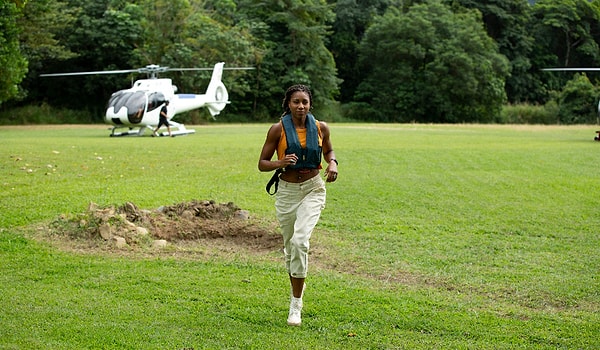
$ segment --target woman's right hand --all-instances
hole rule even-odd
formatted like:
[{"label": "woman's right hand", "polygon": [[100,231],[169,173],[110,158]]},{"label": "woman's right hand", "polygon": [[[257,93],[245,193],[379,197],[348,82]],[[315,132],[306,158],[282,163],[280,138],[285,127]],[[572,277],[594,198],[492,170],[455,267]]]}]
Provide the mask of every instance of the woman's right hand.
[{"label": "woman's right hand", "polygon": [[298,157],[294,154],[286,154],[283,160],[284,167],[286,167],[290,165],[295,165],[298,159]]}]

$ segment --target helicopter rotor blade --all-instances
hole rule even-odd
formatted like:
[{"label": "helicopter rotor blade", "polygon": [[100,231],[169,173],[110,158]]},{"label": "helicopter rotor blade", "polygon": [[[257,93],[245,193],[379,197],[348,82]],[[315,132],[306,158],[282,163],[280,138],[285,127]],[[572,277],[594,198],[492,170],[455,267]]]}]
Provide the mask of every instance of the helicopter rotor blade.
[{"label": "helicopter rotor blade", "polygon": [[[211,68],[170,68],[167,70],[172,71],[211,71],[215,68],[209,67]],[[254,67],[224,67],[223,70],[252,70],[257,69]]]},{"label": "helicopter rotor blade", "polygon": [[46,77],[67,76],[87,75],[106,74],[123,74],[127,73],[138,72],[138,69],[131,69],[129,70],[123,70],[101,71],[80,72],[58,73],[40,74],[40,77]]},{"label": "helicopter rotor blade", "polygon": [[600,68],[544,68],[546,69],[541,69],[544,71],[600,71]]},{"label": "helicopter rotor blade", "polygon": [[[110,74],[118,74],[133,73],[148,74],[152,77],[156,77],[158,73],[163,73],[169,71],[211,71],[215,68],[211,67],[203,68],[174,68],[166,67],[155,65],[149,65],[142,68],[135,69],[119,70],[101,71],[79,72],[58,73],[40,74],[40,77],[72,76],[85,75]],[[223,70],[254,70],[256,67],[227,67]]]},{"label": "helicopter rotor blade", "polygon": [[257,68],[253,67],[225,67],[222,69],[227,70],[254,70]]}]

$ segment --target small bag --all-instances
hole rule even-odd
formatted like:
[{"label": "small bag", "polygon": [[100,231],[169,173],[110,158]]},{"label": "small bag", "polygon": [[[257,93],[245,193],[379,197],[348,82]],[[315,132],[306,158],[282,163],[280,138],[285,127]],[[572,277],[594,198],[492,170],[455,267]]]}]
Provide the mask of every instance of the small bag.
[{"label": "small bag", "polygon": [[[278,190],[279,176],[283,171],[280,167],[279,169],[278,167],[266,186],[266,190],[268,194],[272,195],[276,194],[277,190]],[[274,184],[275,185],[275,189],[273,193],[271,193],[271,188]]]}]

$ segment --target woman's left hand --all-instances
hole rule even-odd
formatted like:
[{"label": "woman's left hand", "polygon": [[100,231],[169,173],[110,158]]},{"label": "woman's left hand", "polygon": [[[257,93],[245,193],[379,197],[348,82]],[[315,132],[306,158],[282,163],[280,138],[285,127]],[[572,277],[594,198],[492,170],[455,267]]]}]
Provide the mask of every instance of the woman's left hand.
[{"label": "woman's left hand", "polygon": [[338,173],[337,168],[337,164],[330,164],[333,162],[330,162],[330,163],[326,169],[325,172],[326,178],[326,182],[335,182],[337,179]]}]

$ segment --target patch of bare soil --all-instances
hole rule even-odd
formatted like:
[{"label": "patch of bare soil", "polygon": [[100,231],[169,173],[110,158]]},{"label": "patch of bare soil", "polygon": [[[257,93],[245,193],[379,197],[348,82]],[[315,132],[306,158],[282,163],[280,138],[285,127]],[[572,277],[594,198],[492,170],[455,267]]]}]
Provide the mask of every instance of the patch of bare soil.
[{"label": "patch of bare soil", "polygon": [[[90,203],[86,211],[79,214],[64,214],[46,225],[31,228],[32,238],[44,240],[60,249],[82,253],[97,253],[123,255],[136,257],[165,256],[182,258],[248,256],[268,260],[281,259],[282,238],[278,230],[278,224],[259,222],[251,217],[249,212],[240,208],[233,203],[218,203],[206,200],[181,203],[149,210],[140,208],[133,203],[128,202],[118,207],[113,206],[101,207],[94,203]],[[375,276],[366,268],[341,256],[329,253],[325,245],[318,243],[311,247],[311,265],[317,268],[333,270],[380,280],[389,285],[430,284],[417,277],[400,270]]]},{"label": "patch of bare soil", "polygon": [[283,244],[275,226],[266,227],[251,218],[249,212],[240,208],[231,202],[219,204],[208,200],[201,200],[160,207],[153,210],[141,209],[133,203],[128,202],[119,207],[101,207],[91,202],[86,213],[74,215],[62,215],[43,229],[53,238],[63,238],[77,243],[77,249],[91,248],[126,250],[152,248],[151,250],[163,250],[174,246],[180,248],[187,245],[208,244],[214,243],[219,246],[232,246],[251,251],[265,252],[277,250]]}]

